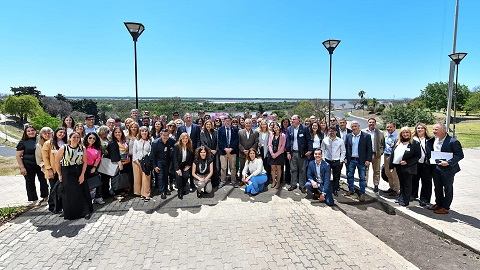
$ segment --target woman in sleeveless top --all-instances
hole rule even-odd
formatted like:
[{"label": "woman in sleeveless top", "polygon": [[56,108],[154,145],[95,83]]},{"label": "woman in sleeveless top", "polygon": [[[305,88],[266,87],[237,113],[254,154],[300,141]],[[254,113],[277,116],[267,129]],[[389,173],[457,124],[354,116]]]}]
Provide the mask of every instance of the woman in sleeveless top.
[{"label": "woman in sleeveless top", "polygon": [[284,152],[286,141],[286,136],[281,131],[280,127],[278,123],[274,123],[273,132],[269,139],[268,145],[269,157],[269,162],[268,162],[271,167],[271,171],[272,183],[271,188],[276,187],[274,188],[279,189],[282,175],[282,167],[285,163],[285,159]]},{"label": "woman in sleeveless top", "polygon": [[213,174],[213,162],[212,162],[209,148],[205,146],[201,146],[195,150],[195,160],[192,166],[192,175],[194,179],[197,190],[197,197],[200,198],[203,196],[202,189],[204,189],[204,193],[210,193],[212,190],[212,185],[211,181]]},{"label": "woman in sleeveless top", "polygon": [[69,135],[69,143],[61,147],[58,151],[55,157],[59,181],[63,184],[64,192],[62,197],[64,212],[64,218],[70,220],[81,218],[89,219],[93,210],[92,202],[89,194],[88,184],[85,180],[85,173],[87,166],[87,157],[85,153],[85,147],[80,144],[81,138],[79,133],[74,132]]}]

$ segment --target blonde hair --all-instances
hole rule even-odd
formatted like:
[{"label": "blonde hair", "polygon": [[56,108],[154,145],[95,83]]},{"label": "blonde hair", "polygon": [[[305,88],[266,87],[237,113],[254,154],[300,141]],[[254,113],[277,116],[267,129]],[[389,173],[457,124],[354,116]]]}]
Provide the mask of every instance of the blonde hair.
[{"label": "blonde hair", "polygon": [[[192,140],[191,139],[187,132],[183,132],[179,137],[178,141],[178,145],[182,148],[185,147],[191,152],[193,152]],[[185,145],[183,145],[182,139],[184,138],[185,136],[188,140],[187,144]]]},{"label": "blonde hair", "polygon": [[39,133],[39,137],[38,142],[42,147],[45,142],[45,140],[42,135],[46,133],[52,133],[53,135],[53,130],[49,127],[43,127],[40,131]]},{"label": "blonde hair", "polygon": [[398,145],[402,143],[403,143],[402,138],[402,132],[404,131],[408,131],[410,135],[409,143],[412,143],[413,142],[413,138],[412,131],[409,127],[402,127],[399,133],[396,141],[396,145]]}]

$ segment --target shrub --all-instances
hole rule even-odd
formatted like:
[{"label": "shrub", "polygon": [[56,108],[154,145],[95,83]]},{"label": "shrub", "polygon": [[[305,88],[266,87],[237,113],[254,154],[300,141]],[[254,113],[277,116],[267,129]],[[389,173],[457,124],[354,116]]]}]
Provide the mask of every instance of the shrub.
[{"label": "shrub", "polygon": [[43,113],[39,115],[31,118],[30,124],[36,128],[38,130],[39,130],[43,127],[49,127],[53,129],[54,131],[57,127],[61,126],[61,120],[57,118],[53,117],[52,117],[46,113]]},{"label": "shrub", "polygon": [[391,122],[395,123],[398,127],[409,126],[415,126],[418,122],[422,122],[428,124],[434,124],[434,117],[432,113],[424,108],[416,106],[407,105],[401,104],[395,104],[390,108],[385,110],[383,114],[383,119],[384,123]]}]

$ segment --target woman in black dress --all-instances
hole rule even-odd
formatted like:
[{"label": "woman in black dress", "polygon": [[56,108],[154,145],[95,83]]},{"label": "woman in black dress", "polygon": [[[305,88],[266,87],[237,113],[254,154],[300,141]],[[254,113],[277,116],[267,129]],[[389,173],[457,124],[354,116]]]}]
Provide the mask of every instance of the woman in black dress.
[{"label": "woman in black dress", "polygon": [[210,120],[206,120],[204,124],[204,128],[202,130],[200,134],[201,145],[209,148],[212,156],[213,166],[212,187],[218,187],[219,183],[219,173],[220,167],[219,156],[217,153],[217,130],[214,129],[214,123]]},{"label": "woman in black dress", "polygon": [[[192,165],[192,175],[194,179],[197,190],[197,197],[200,198],[203,196],[203,192],[207,194],[212,191],[212,185],[211,181],[213,174],[213,162],[212,162],[209,148],[205,146],[201,146],[195,150],[195,160]],[[202,188],[204,190],[202,193]]]},{"label": "woman in black dress", "polygon": [[285,163],[285,158],[284,151],[286,143],[286,138],[285,134],[281,132],[279,124],[275,122],[273,129],[273,133],[270,135],[268,144],[269,158],[268,162],[271,167],[272,183],[271,188],[275,187],[276,189],[280,189],[280,182],[282,174],[282,168]]},{"label": "woman in black dress", "polygon": [[[41,170],[41,166],[37,165],[35,156],[37,131],[33,126],[26,126],[23,133],[22,137],[18,144],[16,148],[16,159],[18,164],[20,168],[20,173],[24,176],[25,180],[28,200],[38,205],[40,205],[42,201],[46,201],[48,197],[48,186],[44,174]],[[38,201],[38,196],[36,190],[35,180],[35,176],[37,176],[40,183],[41,201]]]},{"label": "woman in black dress", "polygon": [[86,183],[85,173],[87,166],[87,160],[86,149],[81,143],[80,133],[74,132],[70,134],[68,144],[61,147],[58,151],[55,157],[59,181],[63,184],[64,192],[62,198],[64,213],[64,219],[72,220],[83,217],[86,219],[90,219],[93,208],[87,181]]}]

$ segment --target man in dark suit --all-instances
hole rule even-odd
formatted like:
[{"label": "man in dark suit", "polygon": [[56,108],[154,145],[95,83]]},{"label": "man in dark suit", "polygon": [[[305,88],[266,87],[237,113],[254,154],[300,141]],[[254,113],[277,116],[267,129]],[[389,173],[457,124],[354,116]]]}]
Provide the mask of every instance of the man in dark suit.
[{"label": "man in dark suit", "polygon": [[[239,138],[239,150],[240,166],[239,170],[241,174],[239,179],[244,179],[242,174],[245,164],[246,160],[246,156],[248,153],[249,149],[253,148],[253,149],[257,150],[258,146],[259,139],[259,135],[257,131],[252,129],[252,119],[245,119],[245,128],[240,130],[239,130],[238,134]],[[233,187],[239,187],[236,182]],[[244,185],[242,181],[240,181],[240,185]]]},{"label": "man in dark suit", "polygon": [[178,140],[181,134],[185,132],[189,135],[192,141],[193,150],[195,153],[195,149],[201,145],[200,134],[200,127],[192,122],[192,115],[188,113],[186,113],[184,117],[184,124],[178,127],[176,138],[178,142]]},{"label": "man in dark suit", "polygon": [[331,171],[329,163],[322,159],[322,149],[314,149],[314,159],[308,163],[307,174],[308,181],[306,183],[304,187],[314,193],[314,199],[318,199],[320,202],[324,202],[331,207],[334,203],[333,194],[332,196],[333,190],[330,175],[331,175]]},{"label": "man in dark suit", "polygon": [[359,201],[365,201],[366,173],[366,169],[369,165],[372,159],[372,143],[370,135],[360,130],[360,124],[356,121],[352,121],[351,124],[352,133],[348,133],[345,138],[346,156],[345,160],[347,168],[347,178],[349,191],[345,192],[345,196],[350,196],[354,194],[355,187],[354,186],[354,176],[355,170],[357,168],[360,180],[359,183],[360,188],[359,197]]},{"label": "man in dark suit", "polygon": [[310,133],[307,127],[301,124],[300,123],[300,119],[298,115],[292,115],[292,125],[288,127],[287,132],[287,158],[290,163],[291,181],[289,191],[294,191],[297,187],[297,180],[301,189],[304,194],[307,191],[303,188],[306,182],[306,162],[313,151],[313,146]]},{"label": "man in dark suit", "polygon": [[337,136],[341,138],[341,139],[345,141],[345,138],[348,133],[352,133],[352,130],[348,128],[347,127],[347,122],[345,118],[343,118],[339,120],[339,122],[337,132]]},{"label": "man in dark suit", "polygon": [[456,138],[453,138],[446,133],[446,126],[442,123],[438,123],[433,126],[433,132],[434,136],[426,142],[427,157],[430,159],[432,155],[432,151],[453,153],[453,158],[446,160],[435,160],[434,162],[430,161],[432,169],[432,173],[434,184],[435,200],[435,204],[427,208],[430,210],[434,210],[436,214],[448,214],[453,198],[453,183],[455,174],[461,170],[458,163],[464,156],[461,144]]},{"label": "man in dark suit", "polygon": [[221,172],[221,177],[220,181],[219,188],[221,188],[226,184],[226,179],[227,169],[229,168],[231,172],[231,182],[233,183],[236,179],[236,169],[235,165],[236,161],[236,155],[238,152],[239,139],[238,134],[238,129],[231,125],[231,120],[229,116],[227,116],[224,121],[224,125],[218,129],[217,137],[218,141],[217,145],[220,156]]}]

